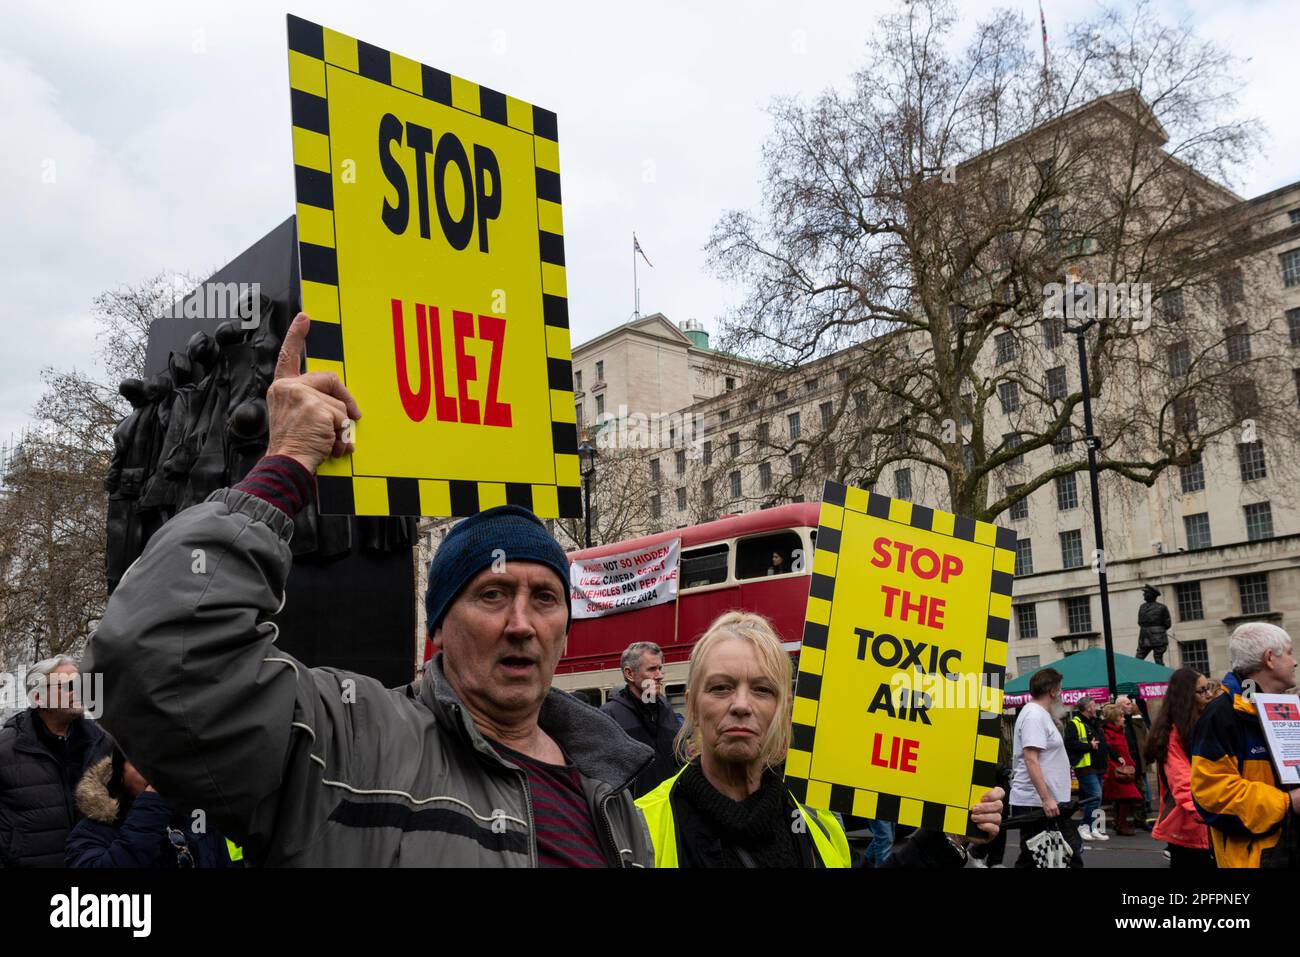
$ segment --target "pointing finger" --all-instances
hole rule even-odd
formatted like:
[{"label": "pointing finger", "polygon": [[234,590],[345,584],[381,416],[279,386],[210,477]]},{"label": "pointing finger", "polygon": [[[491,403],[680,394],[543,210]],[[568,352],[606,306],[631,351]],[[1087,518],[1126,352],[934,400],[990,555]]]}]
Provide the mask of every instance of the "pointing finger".
[{"label": "pointing finger", "polygon": [[297,377],[302,367],[302,355],[310,325],[310,319],[306,314],[300,312],[293,320],[286,334],[277,360],[274,378],[277,379]]}]

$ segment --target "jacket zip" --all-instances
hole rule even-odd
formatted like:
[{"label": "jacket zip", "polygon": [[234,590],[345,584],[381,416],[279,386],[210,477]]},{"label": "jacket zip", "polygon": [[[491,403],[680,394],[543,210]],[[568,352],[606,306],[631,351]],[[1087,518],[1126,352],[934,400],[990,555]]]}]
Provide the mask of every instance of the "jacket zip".
[{"label": "jacket zip", "polygon": [[539,865],[536,837],[536,825],[534,807],[527,778],[527,773],[522,770],[518,770],[525,795],[528,824],[528,830],[531,866],[536,869]]},{"label": "jacket zip", "polygon": [[612,859],[621,868],[625,866],[613,835],[613,831],[608,812],[608,803],[614,797],[614,792],[611,793],[603,798],[599,807],[601,822],[610,848],[613,853]]}]

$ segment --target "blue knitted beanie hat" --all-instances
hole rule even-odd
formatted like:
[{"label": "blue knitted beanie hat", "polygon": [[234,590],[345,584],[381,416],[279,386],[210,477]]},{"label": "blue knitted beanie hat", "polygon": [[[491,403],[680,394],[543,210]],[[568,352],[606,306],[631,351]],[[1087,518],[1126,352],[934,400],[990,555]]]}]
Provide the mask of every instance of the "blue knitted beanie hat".
[{"label": "blue knitted beanie hat", "polygon": [[569,617],[571,623],[571,604],[568,561],[565,552],[533,512],[520,506],[505,505],[491,508],[463,520],[454,527],[441,544],[430,564],[425,602],[427,631],[430,636],[436,632],[452,603],[469,581],[501,556],[507,562],[534,562],[551,568],[560,579]]}]

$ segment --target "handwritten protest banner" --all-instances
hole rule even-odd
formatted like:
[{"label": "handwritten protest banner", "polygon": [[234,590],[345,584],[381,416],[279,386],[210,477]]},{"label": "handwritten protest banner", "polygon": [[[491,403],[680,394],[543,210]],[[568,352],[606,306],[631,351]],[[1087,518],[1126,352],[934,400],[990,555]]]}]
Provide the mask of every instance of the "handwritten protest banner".
[{"label": "handwritten protest banner", "polygon": [[572,562],[570,568],[573,617],[577,619],[595,618],[672,601],[677,597],[680,538],[645,549]]}]

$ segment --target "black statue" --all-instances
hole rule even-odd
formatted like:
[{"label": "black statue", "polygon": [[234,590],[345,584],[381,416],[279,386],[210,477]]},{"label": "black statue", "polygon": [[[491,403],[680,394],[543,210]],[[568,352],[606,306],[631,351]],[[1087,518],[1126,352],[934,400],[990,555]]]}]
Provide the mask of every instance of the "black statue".
[{"label": "black statue", "polygon": [[1164,656],[1167,650],[1169,640],[1168,635],[1172,622],[1169,610],[1164,604],[1155,600],[1160,594],[1154,587],[1147,585],[1143,588],[1144,602],[1138,612],[1139,640],[1136,655],[1137,659],[1145,659],[1148,653],[1153,653],[1155,662],[1160,665],[1164,665]]}]

